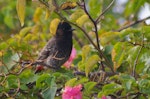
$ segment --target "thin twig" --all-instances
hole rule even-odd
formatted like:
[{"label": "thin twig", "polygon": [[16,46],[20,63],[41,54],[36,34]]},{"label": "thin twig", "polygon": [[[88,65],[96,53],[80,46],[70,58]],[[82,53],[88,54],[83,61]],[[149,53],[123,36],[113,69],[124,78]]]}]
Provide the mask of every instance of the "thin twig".
[{"label": "thin twig", "polygon": [[1,82],[0,85],[2,85],[2,87],[7,78],[7,75],[5,73],[3,74],[4,78]]},{"label": "thin twig", "polygon": [[143,34],[142,39],[142,45],[139,50],[138,52],[135,60],[134,63],[132,74],[133,77],[135,77],[135,72],[136,74],[135,70],[136,72],[136,68],[140,54],[144,45],[144,34],[142,33]]},{"label": "thin twig", "polygon": [[135,73],[137,64],[139,57],[140,53],[141,53],[143,46],[141,46],[137,54],[137,56],[134,62],[133,71],[132,72],[132,76],[135,77]]},{"label": "thin twig", "polygon": [[[5,64],[5,62],[3,60],[4,60],[4,56],[2,52],[2,61],[1,61],[2,65],[5,65],[2,67],[6,68],[7,72],[10,72],[8,66],[7,68],[7,64]],[[3,72],[3,71],[2,70],[2,72]]]},{"label": "thin twig", "polygon": [[142,44],[134,42],[135,43],[128,41],[128,43],[134,46],[142,46],[147,49],[150,49],[150,47],[146,46],[145,47],[146,43],[144,41],[144,47]]},{"label": "thin twig", "polygon": [[[100,46],[99,41],[100,43],[98,35],[97,23],[97,19],[96,22],[92,17],[87,10],[85,3],[85,2],[86,1],[82,0],[83,1],[83,5],[81,7],[83,6],[83,8],[85,12],[86,13],[93,24],[95,29],[95,31],[94,31],[96,36],[97,46],[95,45],[97,48],[95,48],[99,51],[100,55],[99,55],[101,59],[104,58],[107,64],[113,72],[113,69],[111,65],[112,64],[108,64],[110,63],[103,53],[100,48]],[[103,15],[108,9],[112,4],[114,2],[111,2],[111,4],[109,6],[102,14]],[[103,62],[101,62],[102,67],[103,66]],[[101,15],[100,14],[100,16],[101,16]],[[99,20],[99,19],[98,18],[98,20]],[[87,34],[87,33],[86,32],[86,34]]]},{"label": "thin twig", "polygon": [[28,68],[30,64],[28,66],[21,68],[19,72],[15,73],[10,72],[6,74],[4,75],[2,74],[0,74],[0,77],[5,77],[5,75],[6,75],[7,76],[11,74],[14,75],[18,76],[19,75],[27,68]]},{"label": "thin twig", "polygon": [[13,96],[14,98],[16,96],[20,89],[20,80],[18,78],[18,89],[17,87],[16,91]]},{"label": "thin twig", "polygon": [[[95,32],[97,44],[97,45],[100,50],[99,38],[98,37],[97,24],[93,18],[92,17],[87,10],[85,3],[85,1],[83,0],[83,8],[86,14],[87,14],[89,18],[92,22],[94,26],[95,30],[94,32]],[[102,56],[101,57],[102,59]]]},{"label": "thin twig", "polygon": [[96,23],[99,23],[99,21],[101,18],[108,10],[113,4],[115,0],[112,0],[110,4],[108,5],[106,9],[104,9],[104,10],[99,16],[96,20]]},{"label": "thin twig", "polygon": [[141,19],[131,23],[131,24],[125,26],[117,30],[119,32],[130,27],[142,22],[148,19],[150,19],[150,16],[147,17],[143,19]]},{"label": "thin twig", "polygon": [[42,3],[44,5],[49,9],[49,5],[45,2],[43,0],[39,0],[41,4]]},{"label": "thin twig", "polygon": [[[90,77],[94,75],[96,75],[101,76],[102,72],[103,71],[99,71],[97,72],[93,72],[89,73],[88,77]],[[106,77],[111,77],[109,76],[117,75],[117,73],[108,72],[104,72]],[[75,70],[74,75],[77,75],[86,76],[85,72],[76,71]]]},{"label": "thin twig", "polygon": [[[124,96],[121,96],[116,99],[128,99],[130,97],[128,96],[139,95],[143,93],[138,92],[136,93],[129,93]],[[136,97],[135,99],[137,99]],[[132,99],[133,99],[133,98],[132,97]]]}]

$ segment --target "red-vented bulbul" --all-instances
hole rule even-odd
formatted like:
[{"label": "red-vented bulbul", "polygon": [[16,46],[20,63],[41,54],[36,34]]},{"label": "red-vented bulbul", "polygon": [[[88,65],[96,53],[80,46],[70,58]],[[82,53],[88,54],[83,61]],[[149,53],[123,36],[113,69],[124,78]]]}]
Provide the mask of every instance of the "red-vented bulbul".
[{"label": "red-vented bulbul", "polygon": [[70,24],[66,22],[60,22],[58,25],[55,36],[50,39],[44,48],[43,48],[38,57],[36,63],[37,64],[48,67],[56,69],[58,69],[69,59],[72,49],[72,31],[75,29],[72,29]]}]

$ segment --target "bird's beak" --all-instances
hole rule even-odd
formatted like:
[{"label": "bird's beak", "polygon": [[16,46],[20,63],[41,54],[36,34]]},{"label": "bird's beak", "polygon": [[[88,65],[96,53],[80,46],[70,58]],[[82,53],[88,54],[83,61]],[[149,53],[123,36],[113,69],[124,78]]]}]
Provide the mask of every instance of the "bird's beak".
[{"label": "bird's beak", "polygon": [[71,28],[73,29],[68,30],[70,31],[74,31],[76,29]]}]

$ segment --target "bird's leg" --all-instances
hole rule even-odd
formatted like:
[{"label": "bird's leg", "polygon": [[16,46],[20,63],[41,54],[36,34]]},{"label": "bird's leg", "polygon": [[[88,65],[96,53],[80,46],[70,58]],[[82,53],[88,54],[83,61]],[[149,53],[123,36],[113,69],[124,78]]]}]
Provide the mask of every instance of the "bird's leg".
[{"label": "bird's leg", "polygon": [[50,57],[55,59],[58,60],[63,60],[65,57],[60,58],[56,57],[58,53],[58,50],[53,57]]}]

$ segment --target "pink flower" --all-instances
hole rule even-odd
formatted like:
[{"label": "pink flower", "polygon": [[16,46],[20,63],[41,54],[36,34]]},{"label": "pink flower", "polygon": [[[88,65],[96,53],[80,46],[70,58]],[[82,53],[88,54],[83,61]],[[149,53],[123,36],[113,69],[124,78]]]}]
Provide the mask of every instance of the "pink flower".
[{"label": "pink flower", "polygon": [[73,87],[66,86],[64,90],[62,95],[62,99],[82,99],[82,95],[81,88],[82,90],[82,86],[80,83],[80,85]]},{"label": "pink flower", "polygon": [[70,56],[68,60],[64,63],[64,67],[69,68],[70,68],[72,63],[76,56],[76,49],[74,48],[72,48],[72,51]]},{"label": "pink flower", "polygon": [[107,97],[106,96],[102,96],[102,98],[100,99],[107,99]]}]

